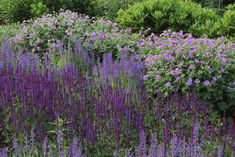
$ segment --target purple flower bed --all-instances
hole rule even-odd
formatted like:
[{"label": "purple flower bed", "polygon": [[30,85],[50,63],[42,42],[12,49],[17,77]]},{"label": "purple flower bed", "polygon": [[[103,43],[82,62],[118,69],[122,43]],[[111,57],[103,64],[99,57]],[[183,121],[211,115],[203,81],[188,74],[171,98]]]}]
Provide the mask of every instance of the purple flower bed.
[{"label": "purple flower bed", "polygon": [[[94,61],[93,57],[84,50],[78,41],[72,54],[68,53],[62,54],[62,62],[59,67],[53,63],[53,57],[49,55],[41,62],[39,57],[26,52],[17,53],[11,50],[9,43],[3,42],[0,54],[0,106],[1,116],[0,123],[1,127],[0,134],[1,155],[5,156],[13,154],[26,154],[35,155],[35,153],[47,156],[51,153],[55,156],[78,156],[84,154],[87,156],[110,156],[114,155],[124,156],[129,149],[127,156],[135,152],[135,156],[147,156],[147,150],[150,145],[149,156],[152,153],[173,155],[172,154],[181,154],[187,156],[193,153],[202,153],[206,156],[220,152],[230,155],[233,151],[234,147],[234,135],[235,127],[232,119],[228,122],[225,118],[220,121],[220,118],[211,116],[211,109],[209,105],[203,101],[199,100],[194,92],[187,96],[182,96],[176,92],[170,97],[165,97],[159,92],[156,99],[148,95],[143,83],[144,69],[144,65],[138,56],[126,56],[124,51],[120,60],[113,61],[111,53],[104,55],[101,61]],[[69,52],[69,49],[64,49],[60,52]],[[31,138],[26,137],[31,130]],[[128,148],[132,148],[136,145],[135,151]],[[177,145],[186,146],[182,149]],[[75,137],[77,137],[80,147],[78,147],[78,143]],[[74,53],[77,58],[73,58]],[[48,144],[41,145],[43,142]],[[155,136],[158,137],[156,142]],[[150,137],[152,133],[153,138]]]},{"label": "purple flower bed", "polygon": [[0,156],[85,156],[138,156],[142,157],[163,156],[222,156],[234,156],[235,142],[234,106],[235,98],[234,88],[235,72],[234,61],[235,45],[222,39],[194,38],[190,34],[186,34],[167,31],[159,36],[153,34],[148,37],[144,36],[148,30],[132,35],[130,30],[122,30],[114,23],[110,21],[90,19],[86,16],[67,11],[53,15],[49,14],[33,21],[29,21],[22,24],[22,29],[18,35],[7,41],[2,42],[0,49],[0,146]]}]

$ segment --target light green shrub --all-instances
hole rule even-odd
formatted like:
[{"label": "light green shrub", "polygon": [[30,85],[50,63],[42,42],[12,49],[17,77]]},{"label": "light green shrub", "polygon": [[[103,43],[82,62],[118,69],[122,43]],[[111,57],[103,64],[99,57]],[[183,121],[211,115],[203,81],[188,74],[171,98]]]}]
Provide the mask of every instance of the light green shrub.
[{"label": "light green shrub", "polygon": [[233,36],[231,37],[235,37],[235,3],[234,5],[230,5],[225,9],[227,9],[224,14],[220,24],[221,24],[220,30],[219,31],[219,35],[228,35],[226,34]]},{"label": "light green shrub", "polygon": [[216,11],[207,8],[203,8],[199,5],[190,1],[184,0],[167,0],[169,1],[161,0],[148,0],[138,3],[137,3],[130,7],[126,10],[120,10],[118,14],[118,18],[116,19],[119,24],[124,27],[130,27],[136,30],[140,30],[142,26],[144,28],[151,28],[152,32],[160,33],[164,30],[170,29],[173,31],[179,31],[188,32],[193,34],[198,37],[206,35],[210,36],[213,34],[213,30],[211,30],[215,22],[219,19],[219,15],[216,14]]}]

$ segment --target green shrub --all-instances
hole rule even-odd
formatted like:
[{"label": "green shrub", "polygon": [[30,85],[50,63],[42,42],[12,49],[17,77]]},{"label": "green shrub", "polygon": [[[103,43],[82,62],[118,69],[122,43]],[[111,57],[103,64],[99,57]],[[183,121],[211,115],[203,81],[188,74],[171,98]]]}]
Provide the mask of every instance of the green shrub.
[{"label": "green shrub", "polygon": [[45,4],[42,3],[44,2],[39,1],[41,2],[36,2],[35,0],[35,3],[31,4],[31,13],[33,17],[39,17],[43,15],[44,14],[48,13],[49,11],[49,10]]},{"label": "green shrub", "polygon": [[7,22],[15,22],[22,21],[31,17],[31,10],[30,6],[32,2],[32,0],[0,0],[0,15],[3,20]]},{"label": "green shrub", "polygon": [[143,2],[137,3],[130,7],[126,10],[120,10],[118,14],[117,22],[124,27],[130,27],[134,29],[134,30],[138,30],[142,27],[146,29],[147,28],[151,28],[152,31],[159,34],[164,30],[169,29],[173,31],[180,31],[192,33],[198,37],[205,35],[211,36],[212,32],[211,28],[214,24],[219,18],[219,17],[213,9],[203,8],[199,5],[190,1],[184,0],[167,0],[169,1],[161,0],[148,0]]},{"label": "green shrub", "polygon": [[21,22],[24,20],[28,20],[31,18],[35,17],[39,17],[43,15],[53,11],[57,12],[61,9],[66,10],[70,10],[75,11],[81,13],[85,13],[89,15],[95,15],[97,9],[93,7],[92,3],[92,0],[85,0],[81,1],[73,0],[59,0],[61,1],[55,0],[0,0],[0,20],[4,20],[6,22],[16,22],[20,21]]},{"label": "green shrub", "polygon": [[43,3],[51,10],[49,11],[53,11],[57,12],[62,9],[65,10],[69,10],[81,13],[84,13],[90,15],[94,15],[95,11],[93,10],[96,9],[92,4],[93,0],[58,0],[43,0]]},{"label": "green shrub", "polygon": [[95,8],[98,8],[96,14],[97,12],[97,15],[101,16],[105,16],[109,19],[113,19],[117,17],[117,13],[119,9],[125,9],[129,6],[127,5],[131,5],[137,2],[144,1],[142,0],[93,0],[92,3],[92,4],[98,6]]},{"label": "green shrub", "polygon": [[42,15],[48,12],[48,8],[42,3],[42,0],[0,0],[0,19],[4,20],[6,22],[22,22],[23,20],[27,20],[33,17],[37,16],[37,17]]},{"label": "green shrub", "polygon": [[224,14],[223,17],[220,22],[219,33],[219,35],[229,35],[233,37],[235,37],[235,3],[234,5],[230,5],[227,7],[225,8],[227,9]]}]

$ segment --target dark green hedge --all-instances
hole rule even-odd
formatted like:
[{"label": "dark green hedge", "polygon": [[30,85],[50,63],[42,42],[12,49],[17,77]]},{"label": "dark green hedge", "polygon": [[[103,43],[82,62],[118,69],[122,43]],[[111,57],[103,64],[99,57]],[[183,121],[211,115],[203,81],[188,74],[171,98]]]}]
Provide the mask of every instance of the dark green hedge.
[{"label": "dark green hedge", "polygon": [[44,14],[55,11],[59,11],[60,9],[76,11],[77,12],[90,15],[95,15],[95,11],[96,9],[92,7],[92,1],[95,1],[93,0],[0,0],[0,20],[2,20],[9,23],[14,22],[22,22],[23,20],[27,20],[34,17],[39,17]]}]

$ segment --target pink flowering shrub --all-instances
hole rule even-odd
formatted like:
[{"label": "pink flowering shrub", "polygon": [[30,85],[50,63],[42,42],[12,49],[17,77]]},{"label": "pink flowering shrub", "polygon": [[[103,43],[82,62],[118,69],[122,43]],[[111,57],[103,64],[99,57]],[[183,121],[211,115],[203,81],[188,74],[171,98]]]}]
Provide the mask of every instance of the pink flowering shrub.
[{"label": "pink flowering shrub", "polygon": [[235,68],[234,64],[235,60],[235,43],[226,43],[222,37],[214,40],[206,38],[193,38],[191,35],[179,33],[164,32],[159,38],[152,34],[147,40],[149,46],[151,43],[151,48],[144,46],[142,47],[143,51],[150,51],[145,60],[145,64],[147,68],[147,73],[144,78],[149,90],[152,93],[161,92],[166,96],[175,91],[177,91],[183,94],[187,93],[193,89],[203,98],[210,101],[211,103],[216,104],[219,109],[223,111],[231,107],[233,102],[235,101],[235,94],[231,84],[235,79]]}]

